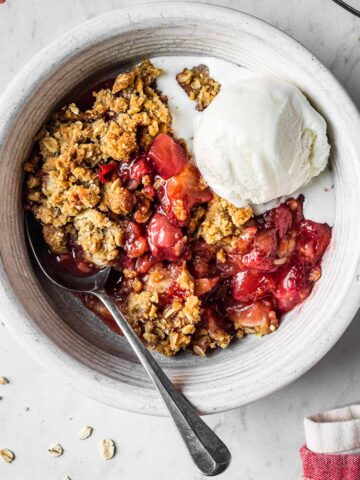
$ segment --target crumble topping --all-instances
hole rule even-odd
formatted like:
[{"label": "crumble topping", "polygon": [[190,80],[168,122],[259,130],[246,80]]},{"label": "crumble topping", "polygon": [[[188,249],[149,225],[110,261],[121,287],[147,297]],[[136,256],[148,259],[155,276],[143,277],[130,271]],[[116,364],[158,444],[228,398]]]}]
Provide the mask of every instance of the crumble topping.
[{"label": "crumble topping", "polygon": [[[180,350],[185,348],[190,344],[192,335],[196,329],[196,325],[200,320],[200,311],[201,303],[199,298],[193,294],[194,290],[194,282],[184,263],[166,268],[160,264],[153,267],[143,279],[142,291],[138,293],[132,292],[125,308],[129,320],[132,325],[140,334],[146,342],[148,347],[168,356],[173,356]],[[176,285],[182,292],[181,298],[177,297],[172,298],[167,294]]]},{"label": "crumble topping", "polygon": [[125,215],[129,214],[132,210],[136,202],[136,198],[134,194],[125,188],[121,186],[121,181],[118,177],[117,179],[111,182],[106,182],[103,187],[103,206],[110,210],[114,213],[120,215]]},{"label": "crumble topping", "polygon": [[94,209],[89,209],[76,216],[73,223],[77,233],[77,242],[83,250],[86,260],[90,263],[100,266],[105,266],[117,257],[119,252],[117,248],[123,245],[123,230],[120,225],[111,220],[104,214]]},{"label": "crumble topping", "polygon": [[209,204],[205,219],[201,226],[200,234],[208,244],[213,244],[222,240],[226,237],[228,237],[239,234],[241,226],[245,224],[253,215],[252,209],[249,207],[238,208],[226,200],[214,194],[214,198]]},{"label": "crumble topping", "polygon": [[202,111],[208,106],[219,92],[221,87],[220,83],[219,83],[209,76],[209,68],[205,65],[194,66],[192,69],[185,68],[182,72],[177,74],[176,78],[178,83],[191,100],[195,100],[197,104],[196,109]]},{"label": "crumble topping", "polygon": [[93,168],[97,165],[111,161],[128,162],[131,155],[139,151],[148,149],[154,138],[159,132],[171,132],[171,115],[167,105],[167,99],[156,90],[154,82],[161,72],[147,60],[129,72],[121,73],[116,79],[112,90],[104,89],[94,93],[95,101],[91,109],[83,112],[73,103],[53,115],[50,121],[39,133],[35,139],[38,143],[38,154],[25,164],[25,169],[28,173],[26,199],[27,206],[43,224],[49,224],[59,227],[71,222],[82,210],[94,208],[99,204],[103,196],[108,197],[104,204],[116,213],[129,213],[133,201],[130,195],[123,191],[119,192],[120,185],[115,185],[119,194],[111,194],[109,199],[109,186],[102,187]]},{"label": "crumble topping", "polygon": [[67,241],[68,241],[67,234],[65,227],[56,227],[53,225],[43,225],[42,231],[45,241],[49,246],[52,252],[59,254],[68,252]]}]

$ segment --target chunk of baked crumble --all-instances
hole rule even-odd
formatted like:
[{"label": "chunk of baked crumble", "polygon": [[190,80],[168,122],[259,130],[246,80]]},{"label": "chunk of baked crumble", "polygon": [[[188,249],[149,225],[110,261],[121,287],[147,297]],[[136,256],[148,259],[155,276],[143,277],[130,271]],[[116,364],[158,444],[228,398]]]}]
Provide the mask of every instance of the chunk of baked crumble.
[{"label": "chunk of baked crumble", "polygon": [[202,64],[191,69],[186,68],[181,72],[176,75],[177,82],[183,89],[191,100],[195,100],[197,103],[196,110],[203,111],[208,106],[219,92],[221,87],[220,83],[219,83],[209,76],[209,68],[205,65]]},{"label": "chunk of baked crumble", "polygon": [[56,227],[52,225],[44,225],[42,230],[45,241],[50,248],[52,252],[58,254],[65,253],[68,251],[67,242],[67,233],[64,227]]},{"label": "chunk of baked crumble", "polygon": [[110,182],[106,182],[103,187],[103,195],[104,193],[103,201],[107,208],[116,214],[126,215],[130,213],[135,205],[136,201],[135,195],[127,189],[121,186],[121,181],[118,177],[116,180]]},{"label": "chunk of baked crumble", "polygon": [[214,198],[209,203],[208,209],[204,220],[200,228],[200,234],[205,241],[209,244],[214,244],[225,238],[238,234],[240,227],[246,223],[253,215],[252,209],[249,207],[238,208],[226,200],[214,194]]},{"label": "chunk of baked crumble", "polygon": [[95,115],[107,112],[113,115],[113,118],[104,132],[100,141],[103,154],[119,161],[128,161],[131,154],[137,152],[139,148],[147,150],[154,138],[159,133],[171,132],[171,115],[167,103],[167,98],[156,89],[154,82],[161,72],[149,60],[145,60],[139,66],[135,66],[131,71],[120,73],[115,80],[112,90],[101,90],[95,94],[96,100],[93,109]]},{"label": "chunk of baked crumble", "polygon": [[105,214],[93,209],[88,209],[76,216],[73,223],[77,233],[77,241],[79,245],[83,250],[85,258],[88,262],[100,266],[105,266],[118,256],[118,247],[123,246],[123,229],[119,224],[109,219]]},{"label": "chunk of baked crumble", "polygon": [[141,332],[148,347],[168,356],[173,356],[180,350],[185,349],[191,342],[192,336],[196,329],[196,325],[200,320],[200,313],[201,301],[194,293],[194,281],[187,269],[185,263],[173,264],[166,267],[161,264],[156,264],[142,280],[142,291],[136,293],[132,292],[129,296],[125,310],[132,325],[136,325]]}]

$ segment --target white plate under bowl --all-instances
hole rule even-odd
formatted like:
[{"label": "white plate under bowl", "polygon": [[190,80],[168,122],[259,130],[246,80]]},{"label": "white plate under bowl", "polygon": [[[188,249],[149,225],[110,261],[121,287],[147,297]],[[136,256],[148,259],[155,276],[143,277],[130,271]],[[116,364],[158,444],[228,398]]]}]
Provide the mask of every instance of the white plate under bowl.
[{"label": "white plate under bowl", "polygon": [[201,358],[186,354],[170,359],[157,356],[167,373],[196,407],[203,413],[212,413],[234,408],[260,398],[298,378],[320,359],[336,342],[349,324],[359,306],[360,291],[356,279],[360,256],[360,225],[358,212],[360,204],[360,120],[358,112],[343,89],[325,67],[299,44],[277,29],[253,17],[224,8],[195,4],[174,2],[149,4],[108,13],[77,28],[38,54],[16,77],[2,95],[0,103],[0,177],[2,181],[0,194],[1,233],[0,237],[1,271],[0,305],[2,319],[27,350],[38,358],[41,363],[79,390],[105,403],[136,412],[159,415],[165,414],[162,404],[141,367],[123,339],[110,334],[100,322],[84,311],[74,299],[53,289],[34,273],[25,246],[22,219],[21,196],[23,174],[21,165],[29,153],[33,136],[62,97],[87,78],[102,69],[133,62],[141,58],[169,55],[203,55],[217,57],[268,75],[274,75],[296,83],[327,119],[332,147],[332,160],[336,199],[335,223],[331,244],[323,260],[323,276],[309,299],[285,319],[277,332],[267,337],[234,342],[229,349]]}]

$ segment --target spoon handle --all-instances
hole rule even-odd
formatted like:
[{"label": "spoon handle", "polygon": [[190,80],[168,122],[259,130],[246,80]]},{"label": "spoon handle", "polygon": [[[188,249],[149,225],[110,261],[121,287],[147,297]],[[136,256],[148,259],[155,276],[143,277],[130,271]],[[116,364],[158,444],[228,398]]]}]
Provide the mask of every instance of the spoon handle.
[{"label": "spoon handle", "polygon": [[177,391],[171,382],[160,367],[152,355],[143,344],[134,331],[124,316],[111,299],[104,291],[91,292],[98,297],[111,313],[139,359],[162,398],[182,437],[193,460],[200,471],[203,475],[212,476],[218,475],[226,469],[230,462],[231,458],[230,452],[223,442],[219,438],[207,425],[181,393]]}]

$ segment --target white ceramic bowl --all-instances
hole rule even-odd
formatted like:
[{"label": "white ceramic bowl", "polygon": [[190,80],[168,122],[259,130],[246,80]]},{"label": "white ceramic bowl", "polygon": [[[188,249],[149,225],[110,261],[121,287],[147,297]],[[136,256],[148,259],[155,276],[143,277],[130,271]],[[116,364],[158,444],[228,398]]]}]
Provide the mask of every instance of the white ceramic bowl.
[{"label": "white ceramic bowl", "polygon": [[359,306],[359,289],[356,279],[360,256],[360,225],[358,212],[360,204],[360,118],[352,102],[333,76],[302,46],[275,28],[253,17],[227,9],[188,3],[159,3],[111,12],[86,23],[60,39],[37,55],[16,77],[2,96],[0,104],[0,176],[2,183],[0,194],[1,224],[0,248],[1,256],[1,316],[7,327],[23,345],[45,365],[81,391],[103,402],[128,410],[150,414],[165,414],[163,406],[125,340],[114,336],[94,317],[84,311],[74,299],[53,289],[36,276],[29,261],[24,241],[21,204],[22,174],[21,165],[31,149],[32,137],[62,97],[78,84],[101,69],[134,61],[146,56],[186,54],[216,56],[267,74],[272,74],[296,83],[307,95],[328,122],[333,151],[333,167],[336,196],[336,217],[331,244],[323,263],[323,277],[308,300],[285,319],[277,332],[263,339],[253,338],[233,343],[229,349],[216,352],[205,359],[184,354],[172,359],[159,358],[160,363],[193,404],[203,413],[212,413],[237,407],[264,396],[299,377],[313,365],[334,345],[350,322]]}]

